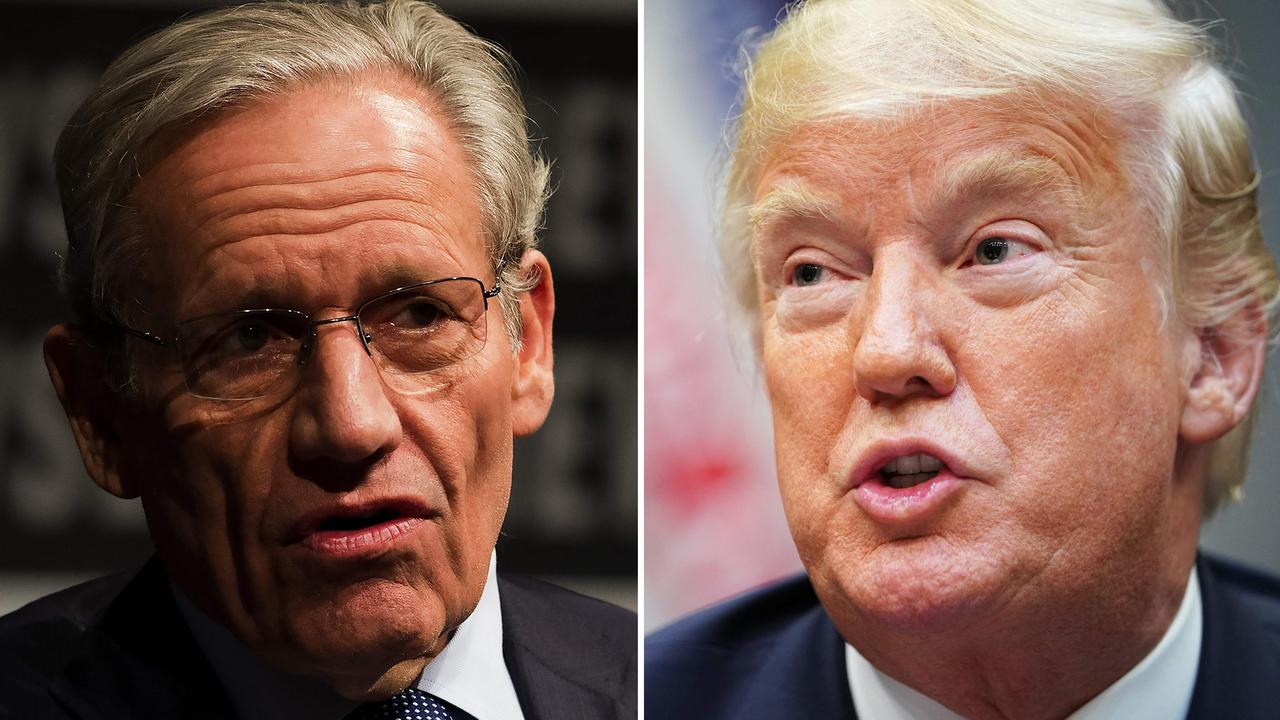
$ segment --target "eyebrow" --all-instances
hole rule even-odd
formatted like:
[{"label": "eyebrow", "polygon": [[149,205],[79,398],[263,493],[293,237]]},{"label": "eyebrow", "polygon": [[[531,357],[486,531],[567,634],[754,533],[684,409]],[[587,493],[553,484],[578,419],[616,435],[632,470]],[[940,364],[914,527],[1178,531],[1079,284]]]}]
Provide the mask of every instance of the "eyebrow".
[{"label": "eyebrow", "polygon": [[962,200],[993,193],[1019,192],[1052,194],[1071,204],[1078,202],[1077,186],[1062,166],[1047,156],[1036,154],[1023,154],[1007,150],[1002,150],[969,157],[942,169],[936,190],[943,202],[956,199]]},{"label": "eyebrow", "polygon": [[840,203],[836,196],[817,191],[797,180],[793,179],[775,184],[764,197],[752,204],[748,210],[748,222],[754,235],[759,235],[785,220],[807,218],[819,218],[833,222],[837,221],[840,215]]},{"label": "eyebrow", "polygon": [[[288,280],[276,277],[276,283],[265,285],[255,281],[250,285],[234,285],[228,289],[226,279],[206,285],[194,298],[188,298],[179,313],[180,320],[211,314],[244,310],[291,309],[309,313],[316,311],[291,295]],[[359,295],[349,309],[354,310],[358,304],[395,289],[422,282],[450,277],[472,276],[472,272],[454,271],[433,265],[416,269],[398,264],[382,272],[358,277]],[[211,286],[219,288],[213,299],[208,298]],[[475,276],[486,284],[485,272]]]},{"label": "eyebrow", "polygon": [[[1060,164],[1046,156],[1002,150],[969,157],[942,169],[936,192],[944,198],[966,198],[985,193],[1021,191],[1028,192],[1044,192],[1074,198],[1077,187]],[[789,219],[818,218],[834,222],[841,216],[841,205],[836,196],[819,191],[794,178],[777,184],[762,198],[751,205],[748,211],[748,222],[754,233],[760,233],[779,223]]]}]

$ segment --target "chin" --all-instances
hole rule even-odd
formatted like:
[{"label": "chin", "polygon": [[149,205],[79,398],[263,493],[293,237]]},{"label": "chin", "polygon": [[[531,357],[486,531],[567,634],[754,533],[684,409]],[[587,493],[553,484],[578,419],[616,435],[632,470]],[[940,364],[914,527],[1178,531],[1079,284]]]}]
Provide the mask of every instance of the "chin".
[{"label": "chin", "polygon": [[819,597],[833,617],[873,623],[877,628],[914,635],[927,635],[960,629],[979,621],[996,609],[1002,588],[1007,587],[996,564],[986,554],[960,552],[940,536],[926,536],[883,543],[869,553],[840,551],[826,552],[819,568],[809,570]]},{"label": "chin", "polygon": [[289,634],[304,664],[314,668],[325,668],[340,674],[380,673],[405,660],[431,654],[437,649],[439,640],[450,629],[444,605],[438,594],[387,581],[372,583],[366,581],[351,588],[340,596],[296,616]]}]

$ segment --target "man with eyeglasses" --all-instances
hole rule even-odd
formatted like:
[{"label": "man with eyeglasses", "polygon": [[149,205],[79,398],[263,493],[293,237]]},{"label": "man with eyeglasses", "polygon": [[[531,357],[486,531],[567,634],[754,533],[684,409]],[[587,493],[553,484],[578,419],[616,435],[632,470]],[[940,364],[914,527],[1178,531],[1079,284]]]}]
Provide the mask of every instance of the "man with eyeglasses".
[{"label": "man with eyeglasses", "polygon": [[269,3],[191,17],[143,41],[118,59],[66,127],[55,154],[69,236],[62,274],[74,317],[49,331],[45,346],[48,367],[92,480],[113,495],[141,498],[158,557],[132,579],[97,581],[42,600],[0,621],[0,713],[17,717],[602,718],[635,717],[635,616],[620,609],[535,582],[495,575],[494,548],[510,496],[513,437],[536,431],[552,403],[552,274],[533,241],[547,191],[547,165],[528,144],[523,107],[504,54],[425,3],[397,0],[379,5]]}]

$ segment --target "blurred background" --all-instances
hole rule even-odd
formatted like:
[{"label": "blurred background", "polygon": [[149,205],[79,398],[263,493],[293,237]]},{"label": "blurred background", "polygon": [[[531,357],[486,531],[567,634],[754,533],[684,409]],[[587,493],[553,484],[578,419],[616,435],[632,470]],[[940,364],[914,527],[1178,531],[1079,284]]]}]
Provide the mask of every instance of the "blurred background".
[{"label": "blurred background", "polygon": [[[535,4],[494,0],[442,0],[437,4],[485,37],[507,48],[522,67],[529,113],[545,154],[554,160],[555,193],[548,211],[542,245],[554,268],[558,305],[555,325],[556,399],[545,427],[534,436],[517,441],[511,510],[498,546],[501,567],[541,576],[634,608],[637,589],[637,348],[636,344],[637,10],[633,0],[541,0]],[[52,148],[62,125],[115,55],[147,34],[190,12],[224,3],[171,0],[62,0],[0,4],[0,614],[58,588],[111,571],[136,567],[152,553],[139,503],[109,497],[88,479],[43,365],[41,343],[46,330],[65,316],[54,282],[55,264],[66,239],[52,173]]]},{"label": "blurred background", "polygon": [[[646,0],[644,9],[645,315],[644,423],[645,443],[645,626],[652,630],[687,612],[801,568],[782,514],[775,482],[769,413],[752,353],[730,329],[713,241],[715,191],[725,150],[724,123],[733,113],[738,88],[736,67],[742,41],[771,28],[784,3],[773,0]],[[1280,3],[1249,0],[1173,3],[1180,17],[1223,21],[1212,29],[1241,89],[1262,181],[1258,195],[1264,234],[1273,253],[1280,255],[1280,100],[1275,70],[1280,64],[1275,38],[1280,31]],[[1274,469],[1280,462],[1280,357],[1273,351],[1263,385],[1244,502],[1226,507],[1203,527],[1202,547],[1280,573],[1280,479]]]}]

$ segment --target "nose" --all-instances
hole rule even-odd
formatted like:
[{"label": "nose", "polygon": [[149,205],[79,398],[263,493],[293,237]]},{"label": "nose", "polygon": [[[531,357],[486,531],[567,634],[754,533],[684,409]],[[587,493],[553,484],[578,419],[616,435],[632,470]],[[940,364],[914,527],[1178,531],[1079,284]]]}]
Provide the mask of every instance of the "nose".
[{"label": "nose", "polygon": [[372,357],[367,352],[359,337],[343,324],[317,326],[314,345],[303,369],[302,385],[298,390],[290,434],[291,452],[298,460],[306,462],[325,460],[349,464],[373,460],[398,446],[402,433],[399,415]]},{"label": "nose", "polygon": [[938,337],[933,321],[946,310],[927,273],[916,259],[905,253],[892,254],[887,252],[876,265],[860,308],[852,315],[853,368],[857,393],[871,403],[880,404],[913,397],[938,397],[950,394],[955,389],[957,374],[952,359]]}]

